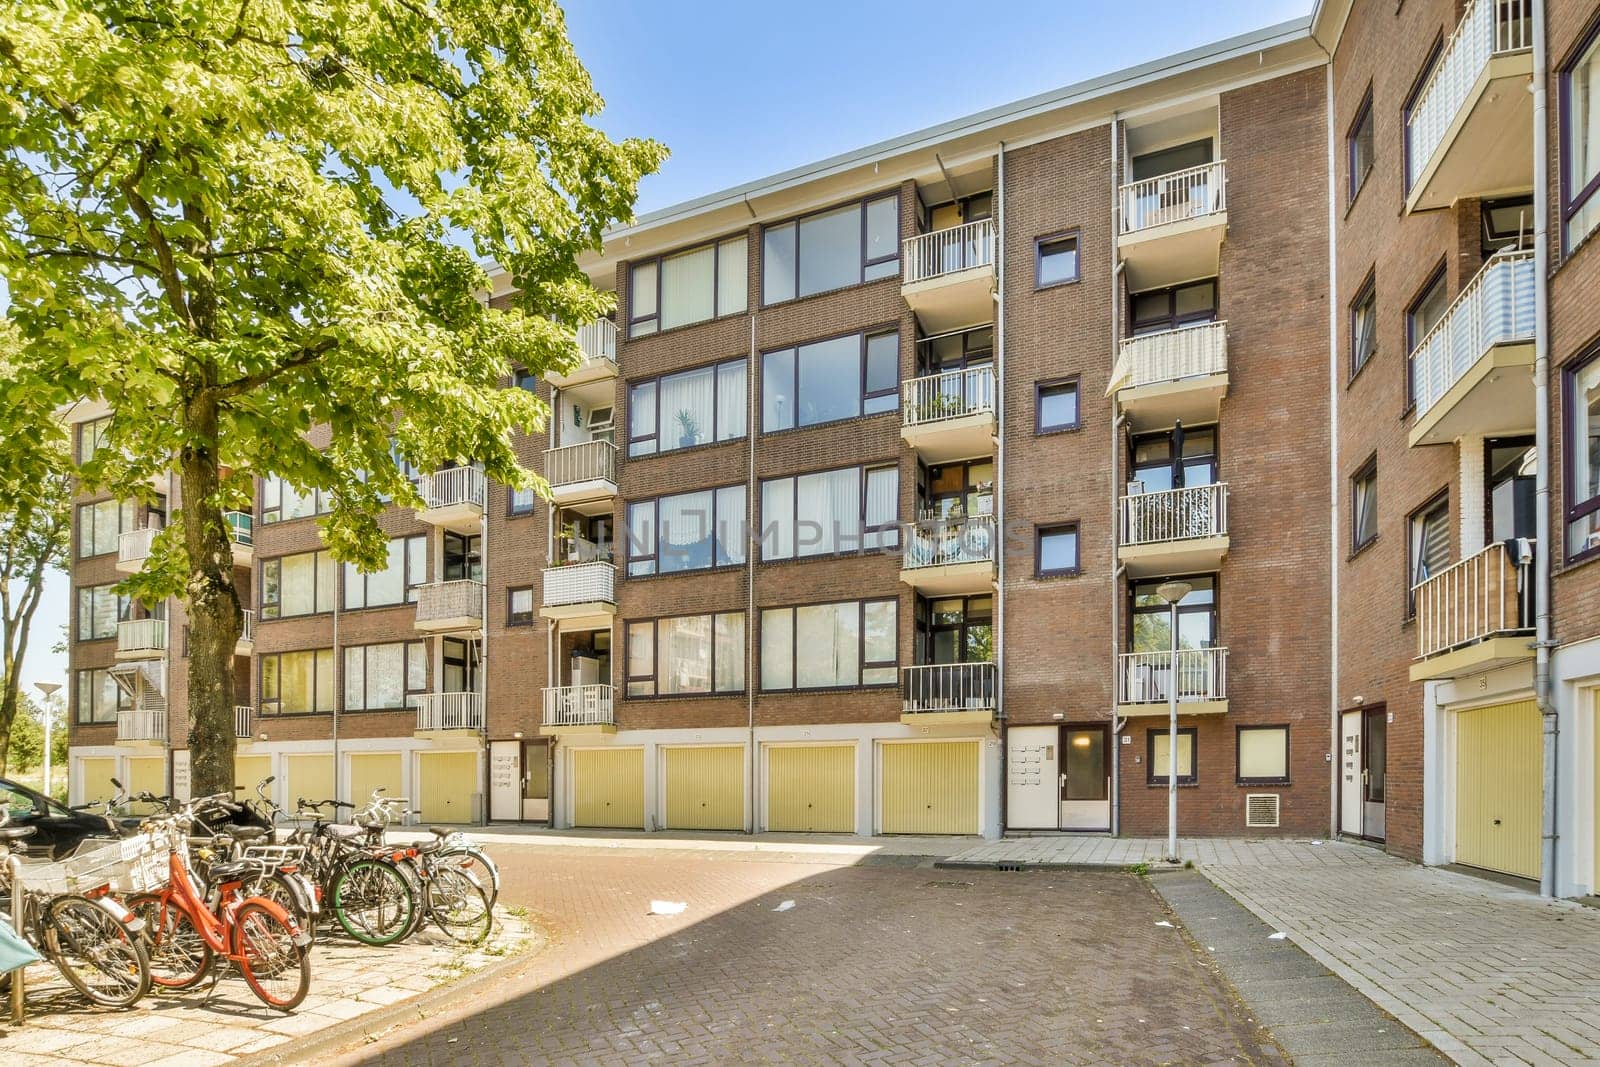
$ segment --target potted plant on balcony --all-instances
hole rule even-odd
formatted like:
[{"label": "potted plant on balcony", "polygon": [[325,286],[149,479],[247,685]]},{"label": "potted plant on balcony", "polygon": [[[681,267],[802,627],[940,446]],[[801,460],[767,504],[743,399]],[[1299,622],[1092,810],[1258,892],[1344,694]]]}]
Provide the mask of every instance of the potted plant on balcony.
[{"label": "potted plant on balcony", "polygon": [[697,444],[700,439],[700,428],[696,419],[687,409],[681,409],[676,413],[675,420],[679,427],[679,448],[686,448]]}]

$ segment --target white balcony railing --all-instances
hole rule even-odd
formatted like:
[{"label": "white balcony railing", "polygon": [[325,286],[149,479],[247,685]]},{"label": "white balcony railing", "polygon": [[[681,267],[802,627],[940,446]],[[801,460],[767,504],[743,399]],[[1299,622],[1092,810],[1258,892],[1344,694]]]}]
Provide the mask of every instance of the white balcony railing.
[{"label": "white balcony railing", "polygon": [[994,262],[995,232],[992,220],[984,219],[911,237],[904,241],[902,260],[904,285],[920,282],[978,267],[992,267]]},{"label": "white balcony railing", "polygon": [[993,365],[984,365],[915,378],[905,382],[902,387],[903,425],[926,425],[970,415],[993,412],[995,405],[995,383]]},{"label": "white balcony railing", "polygon": [[996,517],[991,515],[940,519],[929,519],[903,524],[903,570],[995,561],[998,544]]},{"label": "white balcony railing", "polygon": [[997,701],[997,676],[995,663],[990,662],[916,665],[902,668],[902,687],[903,709],[904,713],[923,714],[995,709]]},{"label": "white balcony railing", "polygon": [[234,707],[235,739],[249,739],[253,737],[253,728],[254,710],[252,706],[242,705]]},{"label": "white balcony railing", "polygon": [[482,730],[484,723],[484,695],[476,692],[445,692],[420,694],[413,697],[417,711],[417,731],[456,730]]},{"label": "white balcony railing", "polygon": [[427,509],[432,509],[466,505],[483,508],[486,497],[486,482],[484,473],[478,468],[469,466],[452,468],[421,476],[418,481],[418,488]]},{"label": "white balcony railing", "polygon": [[1136,387],[1224,373],[1227,369],[1226,323],[1218,321],[1186,326],[1127,338],[1121,342],[1121,365],[1117,373],[1119,387]]},{"label": "white balcony railing", "polygon": [[168,649],[168,628],[166,619],[150,619],[127,620],[119,622],[117,629],[117,649],[118,653],[129,652],[160,652]]},{"label": "white balcony railing", "polygon": [[[1163,704],[1169,702],[1173,684],[1173,657],[1170,651],[1121,654],[1119,658],[1118,683],[1118,702],[1124,704]],[[1176,676],[1177,698],[1180,703],[1227,700],[1226,678],[1227,648],[1180,649],[1177,654]]]},{"label": "white balcony railing", "polygon": [[576,341],[585,363],[604,361],[617,362],[617,339],[618,333],[616,325],[609,319],[602,318],[576,329]]},{"label": "white balcony railing", "polygon": [[1217,161],[1122,185],[1120,189],[1120,233],[1130,234],[1155,227],[1226,211],[1226,184],[1225,161]]},{"label": "white balcony railing", "polygon": [[253,547],[253,517],[251,513],[240,511],[228,511],[223,514],[224,521],[228,528],[233,544],[243,547]]},{"label": "white balcony railing", "polygon": [[118,540],[118,563],[141,563],[149,556],[154,538],[160,531],[159,527],[146,526],[120,533]]},{"label": "white balcony railing", "polygon": [[117,740],[122,741],[165,741],[167,737],[167,713],[165,709],[134,709],[117,712]]},{"label": "white balcony railing", "polygon": [[467,579],[427,583],[417,588],[418,595],[415,619],[419,623],[449,619],[468,618],[481,621],[483,612],[484,584],[478,581]]},{"label": "white balcony railing", "polygon": [[616,446],[610,442],[602,440],[592,440],[545,450],[545,474],[552,488],[594,481],[616,482]]},{"label": "white balcony railing", "polygon": [[256,618],[256,611],[251,609],[242,609],[241,628],[238,639],[239,643],[253,643]]},{"label": "white balcony railing", "polygon": [[1460,23],[1444,47],[1428,79],[1407,116],[1407,187],[1413,186],[1440,147],[1458,112],[1468,99],[1481,72],[1495,56],[1530,49],[1533,43],[1532,22],[1532,0],[1470,0]]},{"label": "white balcony railing", "polygon": [[549,568],[544,571],[543,604],[548,607],[589,603],[615,603],[614,591],[616,567],[609,563],[597,562]]},{"label": "white balcony railing", "polygon": [[1221,536],[1227,534],[1227,482],[1122,496],[1121,504],[1120,546],[1136,546]]},{"label": "white balcony railing", "polygon": [[1535,547],[1533,541],[1515,541],[1516,553],[1508,552],[1506,542],[1496,542],[1413,587],[1419,645],[1418,658],[1425,658],[1493,637],[1531,632],[1533,623],[1533,583],[1528,580]]},{"label": "white balcony railing", "polygon": [[1534,331],[1535,279],[1533,251],[1502,251],[1489,259],[1424,338],[1416,346],[1410,358],[1417,417],[1424,415],[1491,347],[1503,343],[1532,341]]},{"label": "white balcony railing", "polygon": [[614,725],[613,688],[610,684],[587,684],[543,689],[543,725],[547,727],[569,726]]}]

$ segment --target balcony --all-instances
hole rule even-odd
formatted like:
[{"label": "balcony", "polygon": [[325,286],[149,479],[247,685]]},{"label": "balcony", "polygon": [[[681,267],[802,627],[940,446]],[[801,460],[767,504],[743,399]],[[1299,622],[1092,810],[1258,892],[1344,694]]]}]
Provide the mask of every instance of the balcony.
[{"label": "balcony", "polygon": [[247,741],[253,738],[254,707],[246,705],[242,705],[234,707],[234,716],[235,736],[236,740]]},{"label": "balcony", "polygon": [[168,647],[168,627],[166,619],[140,619],[120,621],[117,628],[116,659],[123,660],[156,659],[166,655]]},{"label": "balcony", "polygon": [[1222,714],[1228,711],[1226,683],[1227,648],[1179,649],[1177,656],[1175,679],[1171,652],[1126,653],[1119,656],[1117,683],[1117,714],[1122,717],[1167,715],[1175,681],[1179,715]]},{"label": "balcony", "polygon": [[482,471],[474,467],[456,467],[419,477],[418,490],[424,501],[424,508],[416,513],[419,519],[432,525],[460,533],[472,533],[477,531],[485,508],[486,492],[486,479]]},{"label": "balcony", "polygon": [[163,708],[125,710],[117,713],[117,745],[143,747],[164,747],[167,743],[167,711]]},{"label": "balcony", "polygon": [[240,511],[227,511],[223,516],[230,538],[234,566],[250,566],[253,560],[253,517],[251,513]]},{"label": "balcony", "polygon": [[993,365],[983,365],[911,379],[902,386],[902,437],[928,464],[990,455],[994,452],[995,416],[995,381]]},{"label": "balcony", "polygon": [[249,609],[242,609],[241,629],[235,645],[235,656],[249,656],[253,651],[253,646],[256,615],[256,611]]},{"label": "balcony", "polygon": [[1416,414],[1408,439],[1412,447],[1450,443],[1462,436],[1510,434],[1534,429],[1535,415],[1532,367],[1534,362],[1535,280],[1533,251],[1505,251],[1492,256],[1411,355],[1411,374],[1416,397]]},{"label": "balcony", "polygon": [[419,586],[414,626],[416,630],[428,633],[452,633],[465,631],[480,632],[483,624],[484,584],[478,581],[463,579],[429,583]]},{"label": "balcony", "polygon": [[1411,681],[1459,677],[1533,658],[1534,589],[1531,579],[1534,543],[1527,540],[1497,542],[1412,588],[1419,644],[1418,659],[1410,668]]},{"label": "balcony", "polygon": [[993,293],[995,282],[995,230],[993,220],[985,219],[911,237],[904,241],[902,252],[902,295],[927,333],[939,333],[994,319]]},{"label": "balcony", "polygon": [[550,486],[554,503],[586,515],[611,513],[618,492],[616,483],[617,449],[610,441],[593,440],[545,450],[545,476]]},{"label": "balcony", "polygon": [[1532,75],[1532,0],[1471,0],[1406,118],[1408,211],[1447,207],[1460,198],[1492,196],[1529,190],[1533,182],[1532,97],[1528,90]]},{"label": "balcony", "polygon": [[926,596],[988,593],[992,587],[998,548],[998,530],[995,515],[981,515],[972,517],[932,518],[903,525],[901,534],[903,547],[901,580]]},{"label": "balcony", "polygon": [[160,528],[147,526],[121,533],[118,539],[118,550],[115,568],[119,574],[134,574],[141,570],[150,553],[154,538],[160,532]]},{"label": "balcony", "polygon": [[603,318],[575,330],[576,345],[581,355],[577,364],[565,372],[550,370],[545,373],[545,380],[559,389],[571,389],[590,384],[615,379],[619,373],[617,357],[617,326],[608,319]]},{"label": "balcony", "polygon": [[960,726],[989,725],[996,714],[998,686],[996,666],[991,662],[916,665],[902,669],[902,722],[907,724]]},{"label": "balcony", "polygon": [[415,735],[421,737],[436,737],[440,735],[481,732],[484,726],[484,695],[477,692],[444,692],[414,695],[417,716]]},{"label": "balcony", "polygon": [[543,689],[543,712],[541,732],[551,735],[611,734],[615,732],[613,686],[606,684],[587,684]]},{"label": "balcony", "polygon": [[595,562],[547,568],[544,572],[541,617],[558,620],[564,630],[575,631],[609,629],[617,610],[614,590],[616,569],[611,563]]},{"label": "balcony", "polygon": [[1139,291],[1217,275],[1221,245],[1227,228],[1225,161],[1217,161],[1122,185],[1119,190],[1120,228],[1118,247],[1130,290]]},{"label": "balcony", "polygon": [[1132,578],[1218,571],[1229,546],[1227,519],[1227,483],[1217,483],[1155,492],[1125,495],[1121,498],[1118,557]]},{"label": "balcony", "polygon": [[1170,427],[1180,421],[1186,424],[1214,422],[1220,414],[1220,402],[1229,389],[1226,322],[1210,322],[1131,337],[1123,340],[1107,393],[1114,393],[1134,432]]}]

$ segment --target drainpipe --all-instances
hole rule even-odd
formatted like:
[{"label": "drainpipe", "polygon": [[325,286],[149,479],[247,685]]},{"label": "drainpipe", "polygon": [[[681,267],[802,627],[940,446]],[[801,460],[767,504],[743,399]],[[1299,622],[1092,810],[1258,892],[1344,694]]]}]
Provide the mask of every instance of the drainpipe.
[{"label": "drainpipe", "polygon": [[1338,341],[1337,282],[1337,205],[1332,62],[1330,54],[1325,70],[1325,83],[1327,142],[1328,226],[1329,390],[1329,510],[1330,642],[1329,675],[1330,680],[1329,839],[1335,840],[1339,833],[1338,811],[1339,779],[1342,758],[1338,663],[1339,657],[1339,533],[1340,467],[1338,425],[1341,359]]},{"label": "drainpipe", "polygon": [[482,799],[478,824],[486,826],[489,820],[491,777],[488,737],[489,704],[487,699],[489,671],[488,652],[489,615],[488,611],[489,549],[489,503],[488,482],[485,478],[485,505],[480,520],[480,608],[481,630],[477,681],[483,696],[483,720],[479,729],[482,759],[481,794]]},{"label": "drainpipe", "polygon": [[[339,797],[339,778],[340,748],[339,741],[340,711],[343,700],[343,650],[340,644],[339,633],[343,595],[344,567],[339,563],[337,570],[339,577],[336,585],[331,624],[332,632],[334,683],[334,697],[331,721],[331,742],[333,769],[332,784],[334,801]],[[286,801],[294,798],[285,796]]]},{"label": "drainpipe", "polygon": [[754,538],[755,495],[757,491],[756,464],[757,421],[755,381],[758,365],[756,354],[756,312],[749,314],[749,340],[747,374],[747,438],[748,454],[745,527],[741,534],[746,558],[745,677],[747,704],[747,747],[746,804],[748,833],[755,834],[758,824],[756,802],[757,794],[756,777],[759,765],[756,745],[754,697],[757,682],[755,652],[756,613],[754,588],[755,558],[760,543]]},{"label": "drainpipe", "polygon": [[1533,199],[1535,270],[1535,327],[1536,503],[1535,587],[1536,621],[1535,699],[1543,725],[1542,833],[1541,896],[1555,897],[1558,829],[1557,812],[1557,759],[1558,709],[1552,693],[1550,653],[1554,645],[1550,596],[1551,576],[1550,481],[1551,433],[1549,413],[1548,243],[1548,139],[1547,124],[1545,0],[1533,0]]},{"label": "drainpipe", "polygon": [[[1113,567],[1110,589],[1111,612],[1110,665],[1113,673],[1111,698],[1112,750],[1109,756],[1112,771],[1110,828],[1112,836],[1120,836],[1120,768],[1121,728],[1118,723],[1117,700],[1120,666],[1120,584],[1123,568]],[[1120,337],[1120,281],[1122,271],[1119,248],[1119,238],[1121,218],[1119,188],[1120,164],[1120,117],[1115,111],[1110,121],[1111,145],[1110,189],[1112,204],[1112,219],[1110,249],[1111,265],[1111,354],[1114,366],[1119,355]],[[1111,549],[1113,561],[1117,556],[1117,541],[1120,524],[1120,496],[1119,492],[1120,444],[1124,416],[1118,412],[1111,421],[1110,434]],[[1118,406],[1113,397],[1113,411]]]},{"label": "drainpipe", "polygon": [[996,274],[995,312],[995,372],[996,444],[995,493],[997,554],[994,623],[995,630],[994,649],[997,676],[996,695],[996,716],[999,726],[998,764],[997,779],[999,791],[997,836],[1003,836],[1008,820],[1007,771],[1008,749],[1008,727],[1005,715],[1005,572],[1006,562],[1005,539],[1005,395],[1004,380],[1005,336],[1005,144],[1002,140],[998,146],[996,168],[994,259]]}]

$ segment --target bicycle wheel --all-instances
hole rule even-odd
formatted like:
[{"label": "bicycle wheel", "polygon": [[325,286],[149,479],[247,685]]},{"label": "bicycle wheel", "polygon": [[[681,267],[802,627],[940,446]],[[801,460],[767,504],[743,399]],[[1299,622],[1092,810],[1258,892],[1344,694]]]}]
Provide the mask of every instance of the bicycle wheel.
[{"label": "bicycle wheel", "polygon": [[190,988],[199,983],[208,972],[214,960],[214,953],[199,932],[189,914],[174,901],[163,899],[159,894],[140,894],[128,899],[128,906],[145,924],[145,937],[152,982],[163,989],[180,990]]},{"label": "bicycle wheel", "polygon": [[291,889],[285,876],[277,872],[270,872],[257,881],[251,889],[249,895],[258,896],[278,903],[308,935],[315,939],[315,916],[308,911],[297,894]]},{"label": "bicycle wheel", "polygon": [[477,879],[488,894],[491,909],[497,901],[499,888],[499,873],[496,865],[486,852],[475,845],[448,847],[440,856],[440,862],[457,866]]},{"label": "bicycle wheel", "polygon": [[487,891],[472,875],[457,867],[443,866],[435,869],[427,884],[427,911],[443,932],[454,940],[469,944],[481,943],[491,931],[493,922],[492,906]]},{"label": "bicycle wheel", "polygon": [[124,923],[88,899],[78,895],[64,895],[53,898],[46,908],[44,928],[45,951],[71,985],[92,1002],[101,1006],[121,1008],[130,1006],[148,991],[152,980],[144,946]]},{"label": "bicycle wheel", "polygon": [[251,899],[240,907],[234,918],[235,949],[243,977],[252,990],[263,1003],[278,1010],[290,1011],[301,1003],[309,990],[311,971],[309,947],[297,944],[292,928],[261,902]]},{"label": "bicycle wheel", "polygon": [[392,862],[365,857],[349,864],[337,875],[332,892],[332,909],[340,925],[348,935],[368,945],[387,945],[397,942],[411,930],[419,900],[407,881]]}]

